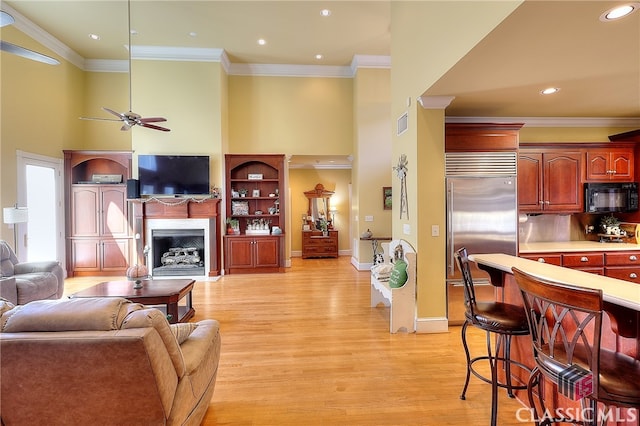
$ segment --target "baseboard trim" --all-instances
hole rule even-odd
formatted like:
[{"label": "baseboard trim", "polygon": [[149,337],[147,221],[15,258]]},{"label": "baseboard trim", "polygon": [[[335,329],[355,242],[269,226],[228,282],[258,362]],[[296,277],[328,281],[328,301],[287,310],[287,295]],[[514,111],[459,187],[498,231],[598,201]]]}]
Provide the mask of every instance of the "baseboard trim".
[{"label": "baseboard trim", "polygon": [[449,331],[448,326],[448,321],[446,317],[428,317],[426,318],[418,318],[416,321],[416,333],[443,333]]}]

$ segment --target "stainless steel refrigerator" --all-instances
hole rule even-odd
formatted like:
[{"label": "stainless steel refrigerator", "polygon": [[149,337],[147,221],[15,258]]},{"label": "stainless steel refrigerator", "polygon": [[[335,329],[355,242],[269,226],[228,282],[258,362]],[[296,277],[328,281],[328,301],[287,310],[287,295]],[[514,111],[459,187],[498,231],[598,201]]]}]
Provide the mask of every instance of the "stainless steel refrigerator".
[{"label": "stainless steel refrigerator", "polygon": [[[447,278],[448,316],[450,324],[461,323],[464,319],[463,291],[461,274],[456,264],[454,254],[460,247],[466,247],[469,254],[486,253],[504,253],[517,256],[518,232],[517,189],[517,158],[515,152],[501,153],[446,153],[447,228]],[[493,299],[494,289],[491,285],[486,272],[473,268],[472,272],[478,300]]]}]

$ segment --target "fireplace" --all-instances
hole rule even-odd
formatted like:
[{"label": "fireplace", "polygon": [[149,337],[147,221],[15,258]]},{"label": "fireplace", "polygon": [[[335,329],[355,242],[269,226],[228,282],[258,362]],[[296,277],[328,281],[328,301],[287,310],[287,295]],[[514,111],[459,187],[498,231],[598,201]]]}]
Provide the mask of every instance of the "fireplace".
[{"label": "fireplace", "polygon": [[204,241],[204,229],[153,229],[151,239],[153,258],[149,259],[153,276],[172,276],[195,275],[199,276],[204,275],[204,259],[206,256]]},{"label": "fireplace", "polygon": [[205,219],[149,219],[145,221],[146,235],[145,241],[149,251],[147,259],[149,270],[153,276],[168,276],[172,277],[181,276],[187,277],[202,276],[208,276],[210,268],[209,261],[210,256],[209,249],[209,220]]}]

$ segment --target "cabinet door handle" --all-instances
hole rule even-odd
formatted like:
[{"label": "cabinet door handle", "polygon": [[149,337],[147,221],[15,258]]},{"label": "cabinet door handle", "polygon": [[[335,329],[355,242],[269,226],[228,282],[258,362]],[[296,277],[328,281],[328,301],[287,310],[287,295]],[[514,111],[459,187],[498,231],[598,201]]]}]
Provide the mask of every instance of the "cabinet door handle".
[{"label": "cabinet door handle", "polygon": [[629,278],[634,279],[636,279],[638,277],[636,273],[630,273],[629,276]]},{"label": "cabinet door handle", "polygon": [[633,255],[630,255],[629,258],[630,261],[637,261],[637,256]]},{"label": "cabinet door handle", "polygon": [[549,202],[548,200],[544,202],[547,206],[548,205],[550,204],[550,200]]},{"label": "cabinet door handle", "polygon": [[546,263],[545,259],[541,257],[536,260],[541,263]]},{"label": "cabinet door handle", "polygon": [[584,256],[582,257],[581,257],[580,261],[583,262],[587,262],[589,261],[588,257]]}]

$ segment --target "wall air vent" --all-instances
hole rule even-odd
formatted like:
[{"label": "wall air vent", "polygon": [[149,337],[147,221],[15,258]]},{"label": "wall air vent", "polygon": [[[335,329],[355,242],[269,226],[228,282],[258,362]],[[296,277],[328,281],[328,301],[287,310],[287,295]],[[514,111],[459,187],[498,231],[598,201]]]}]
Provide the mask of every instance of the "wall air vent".
[{"label": "wall air vent", "polygon": [[405,132],[408,128],[408,112],[406,112],[400,116],[397,121],[397,134],[398,136]]},{"label": "wall air vent", "polygon": [[452,152],[445,154],[445,174],[447,177],[462,176],[492,176],[517,175],[517,152]]}]

